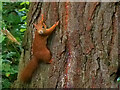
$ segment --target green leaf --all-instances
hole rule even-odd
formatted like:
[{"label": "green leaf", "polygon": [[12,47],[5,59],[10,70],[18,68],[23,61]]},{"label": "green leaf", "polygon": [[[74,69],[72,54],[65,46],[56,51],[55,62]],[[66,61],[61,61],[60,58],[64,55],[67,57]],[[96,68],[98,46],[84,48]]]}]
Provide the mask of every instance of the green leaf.
[{"label": "green leaf", "polygon": [[22,12],[20,11],[25,11],[26,9],[27,8],[23,8],[18,11]]},{"label": "green leaf", "polygon": [[7,78],[8,77],[10,76],[10,72],[8,72],[5,74]]},{"label": "green leaf", "polygon": [[27,25],[23,24],[22,23],[21,28],[25,28],[24,29],[27,27],[25,26]]},{"label": "green leaf", "polygon": [[27,1],[25,2],[20,3],[20,5],[24,5],[25,4],[29,5],[29,2]]},{"label": "green leaf", "polygon": [[0,43],[2,43],[2,42],[5,38],[6,37],[0,34]]},{"label": "green leaf", "polygon": [[2,79],[2,87],[5,88],[10,88],[11,83],[10,82],[8,79]]},{"label": "green leaf", "polygon": [[10,71],[10,64],[7,64],[3,63],[2,65],[2,69],[6,72]]},{"label": "green leaf", "polygon": [[13,63],[9,60],[5,59],[1,61],[3,62],[1,63],[5,63],[9,64]]},{"label": "green leaf", "polygon": [[19,72],[18,71],[17,68],[11,68],[10,73],[10,74],[14,74]]},{"label": "green leaf", "polygon": [[21,22],[20,16],[16,15],[18,14],[10,13],[7,18],[7,20],[8,22],[17,24]]},{"label": "green leaf", "polygon": [[26,29],[20,29],[20,32],[22,32],[26,31]]},{"label": "green leaf", "polygon": [[26,4],[29,5],[29,3],[30,2],[26,1]]},{"label": "green leaf", "polygon": [[25,25],[27,25],[27,22],[25,22]]},{"label": "green leaf", "polygon": [[22,20],[24,20],[28,17],[26,16],[24,16],[23,15]]},{"label": "green leaf", "polygon": [[11,52],[7,54],[7,58],[11,58],[11,57],[16,55],[16,52]]},{"label": "green leaf", "polygon": [[120,77],[118,77],[117,80],[117,82],[120,82]]},{"label": "green leaf", "polygon": [[25,3],[26,2],[22,2],[21,4],[20,2],[20,5],[24,5]]}]

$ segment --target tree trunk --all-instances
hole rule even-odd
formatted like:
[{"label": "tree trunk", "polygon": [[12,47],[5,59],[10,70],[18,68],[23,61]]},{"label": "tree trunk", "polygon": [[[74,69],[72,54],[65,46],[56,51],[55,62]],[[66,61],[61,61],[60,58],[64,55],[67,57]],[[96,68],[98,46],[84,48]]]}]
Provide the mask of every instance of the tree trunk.
[{"label": "tree trunk", "polygon": [[[38,68],[37,69],[33,74],[31,82],[24,84],[19,83],[18,79],[15,84],[14,82],[14,87],[16,87],[23,88],[21,87],[30,88],[85,88],[108,88],[112,87],[116,88],[118,87],[118,83],[116,82],[116,78],[120,72],[118,72],[119,67],[118,54],[118,28],[120,28],[120,24],[117,23],[120,21],[120,3],[110,3],[106,2],[106,3],[95,2],[91,3],[87,2],[47,2],[43,3],[39,2],[34,2],[36,3],[31,3],[30,8],[30,10],[28,16],[28,28],[25,34],[25,37],[23,43],[23,50],[19,66],[20,70],[19,72],[25,67],[32,55],[32,44],[34,33],[35,27],[34,29],[33,23],[37,23],[40,19],[42,13],[44,16],[44,22],[46,23],[47,27],[51,27],[55,22],[59,20],[59,24],[56,28],[55,32],[52,33],[48,39],[48,41],[47,45],[50,50],[52,54],[53,61],[52,64],[50,64],[40,63]],[[19,75],[18,73],[18,77],[19,79]]]}]

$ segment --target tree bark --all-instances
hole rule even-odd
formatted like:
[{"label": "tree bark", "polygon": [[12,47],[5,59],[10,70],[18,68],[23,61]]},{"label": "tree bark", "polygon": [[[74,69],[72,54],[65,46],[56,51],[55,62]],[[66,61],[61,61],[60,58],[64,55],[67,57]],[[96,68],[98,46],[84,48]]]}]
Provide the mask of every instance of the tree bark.
[{"label": "tree bark", "polygon": [[[30,10],[28,16],[28,29],[27,29],[23,43],[23,51],[21,56],[20,65],[19,63],[20,72],[28,62],[32,55],[32,41],[34,36],[34,32],[35,28],[33,27],[33,23],[37,23],[40,19],[41,14],[45,15],[44,16],[44,20],[47,26],[47,27],[51,27],[55,22],[59,20],[59,24],[56,28],[56,29],[48,39],[48,41],[47,45],[50,50],[52,54],[53,61],[52,64],[50,64],[40,63],[38,68],[37,69],[34,73],[32,79],[30,83],[24,84],[19,83],[18,79],[15,84],[14,82],[14,87],[16,87],[23,88],[21,87],[30,88],[101,88],[112,88],[112,87],[116,88],[118,87],[118,83],[116,81],[116,77],[119,72],[118,71],[119,67],[118,50],[118,28],[120,28],[120,24],[117,23],[120,21],[120,3],[113,3],[105,2],[107,3],[95,2],[91,3],[87,2],[48,2],[42,3],[40,2],[30,3]],[[18,77],[19,79],[19,75],[18,73]]]}]

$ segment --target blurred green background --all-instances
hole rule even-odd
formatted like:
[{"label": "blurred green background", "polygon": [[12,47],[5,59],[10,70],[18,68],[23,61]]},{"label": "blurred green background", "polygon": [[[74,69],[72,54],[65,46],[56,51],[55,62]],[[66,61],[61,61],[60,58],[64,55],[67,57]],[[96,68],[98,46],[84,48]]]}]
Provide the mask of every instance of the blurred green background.
[{"label": "blurred green background", "polygon": [[[17,41],[21,44],[24,34],[24,33],[26,30],[27,21],[26,23],[27,15],[26,17],[28,10],[29,6],[29,2],[2,2],[2,25],[1,29],[6,29],[15,37]],[[2,57],[0,57],[2,61],[2,88],[10,88],[11,84],[17,79],[18,69],[18,65],[21,53],[21,45],[15,44],[17,43],[11,42],[12,41],[7,38],[7,37],[1,33],[0,36],[0,43],[2,43]],[[1,8],[0,10],[1,12]]]}]

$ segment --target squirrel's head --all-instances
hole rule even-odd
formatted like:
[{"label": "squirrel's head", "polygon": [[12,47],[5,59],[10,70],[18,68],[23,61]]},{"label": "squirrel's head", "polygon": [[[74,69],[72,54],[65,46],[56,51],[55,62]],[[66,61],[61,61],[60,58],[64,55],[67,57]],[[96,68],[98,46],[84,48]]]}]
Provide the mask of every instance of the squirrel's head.
[{"label": "squirrel's head", "polygon": [[43,35],[46,30],[46,26],[43,22],[43,14],[42,17],[40,21],[37,25],[35,24],[33,24],[35,27],[37,31],[40,35]]},{"label": "squirrel's head", "polygon": [[42,17],[40,21],[37,25],[35,24],[33,24],[35,27],[38,33],[41,35],[47,36],[50,35],[55,28],[59,23],[59,21],[54,24],[51,28],[47,29],[46,30],[46,26],[44,22],[43,21],[43,14]]}]

